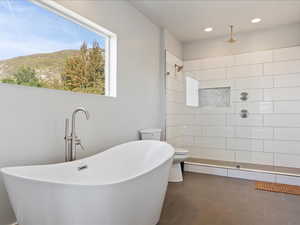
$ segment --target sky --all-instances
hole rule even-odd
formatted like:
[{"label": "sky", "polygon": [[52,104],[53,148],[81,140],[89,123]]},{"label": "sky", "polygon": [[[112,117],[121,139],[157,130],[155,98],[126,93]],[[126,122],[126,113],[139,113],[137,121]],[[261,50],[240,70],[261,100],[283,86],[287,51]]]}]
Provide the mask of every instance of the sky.
[{"label": "sky", "polygon": [[83,41],[86,41],[90,48],[94,40],[98,40],[100,47],[104,47],[105,42],[105,38],[81,26],[58,15],[26,0],[0,0],[0,60],[12,58],[19,56],[30,55],[32,54],[53,52],[68,49],[79,49]]}]

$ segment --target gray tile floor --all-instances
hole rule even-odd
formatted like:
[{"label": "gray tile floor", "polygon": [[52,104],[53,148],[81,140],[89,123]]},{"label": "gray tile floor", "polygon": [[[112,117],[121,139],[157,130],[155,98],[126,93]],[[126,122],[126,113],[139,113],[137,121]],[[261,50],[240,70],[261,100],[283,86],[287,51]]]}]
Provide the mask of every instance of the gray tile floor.
[{"label": "gray tile floor", "polygon": [[277,193],[267,192],[255,190],[255,182],[239,179],[192,173],[185,173],[185,179],[184,183],[169,183],[168,190],[161,218],[159,225],[300,225],[300,196]]}]

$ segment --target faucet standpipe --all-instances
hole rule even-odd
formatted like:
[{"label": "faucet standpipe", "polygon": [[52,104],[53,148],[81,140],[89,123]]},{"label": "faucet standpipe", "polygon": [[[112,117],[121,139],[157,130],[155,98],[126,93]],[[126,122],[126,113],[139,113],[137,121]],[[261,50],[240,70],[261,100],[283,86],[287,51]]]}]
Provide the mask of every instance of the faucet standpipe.
[{"label": "faucet standpipe", "polygon": [[79,145],[83,151],[85,149],[82,144],[80,139],[76,134],[76,114],[79,112],[84,112],[87,120],[88,120],[90,116],[88,111],[85,109],[80,107],[76,109],[75,109],[73,113],[72,114],[72,120],[71,124],[72,124],[71,130],[71,134],[69,136],[69,119],[66,119],[65,126],[65,138],[64,136],[65,142],[65,162],[77,160],[76,159],[76,152],[77,148],[75,148]]}]

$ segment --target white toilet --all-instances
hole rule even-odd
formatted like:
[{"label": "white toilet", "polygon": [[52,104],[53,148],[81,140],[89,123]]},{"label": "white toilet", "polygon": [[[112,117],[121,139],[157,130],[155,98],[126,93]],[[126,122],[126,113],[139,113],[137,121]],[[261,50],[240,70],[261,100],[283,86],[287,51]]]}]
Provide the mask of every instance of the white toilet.
[{"label": "white toilet", "polygon": [[[171,168],[169,178],[169,182],[181,182],[183,181],[183,177],[181,167],[181,162],[182,162],[188,158],[188,155],[189,151],[185,149],[179,148],[175,148],[175,152],[173,164]],[[148,129],[140,130],[141,139],[144,140],[161,140],[161,129],[153,128],[155,129]]]},{"label": "white toilet", "polygon": [[181,166],[181,162],[184,162],[188,157],[188,155],[189,151],[185,149],[180,148],[176,148],[175,151],[174,159],[173,164],[171,168],[169,178],[169,182],[182,182],[183,180],[183,178]]}]

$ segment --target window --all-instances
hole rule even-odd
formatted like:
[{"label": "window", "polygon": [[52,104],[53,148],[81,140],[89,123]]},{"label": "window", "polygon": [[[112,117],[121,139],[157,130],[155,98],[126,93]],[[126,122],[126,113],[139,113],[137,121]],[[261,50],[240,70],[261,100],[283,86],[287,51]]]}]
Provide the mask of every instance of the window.
[{"label": "window", "polygon": [[63,7],[53,1],[47,0],[32,1],[24,0],[2,0],[0,6],[0,82],[4,83],[63,90],[76,92],[96,94],[110,96],[116,96],[116,35],[102,27]]}]

